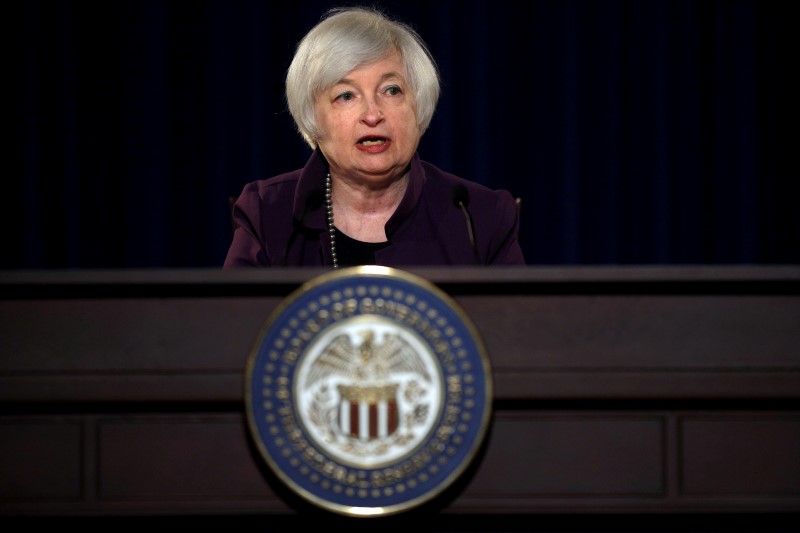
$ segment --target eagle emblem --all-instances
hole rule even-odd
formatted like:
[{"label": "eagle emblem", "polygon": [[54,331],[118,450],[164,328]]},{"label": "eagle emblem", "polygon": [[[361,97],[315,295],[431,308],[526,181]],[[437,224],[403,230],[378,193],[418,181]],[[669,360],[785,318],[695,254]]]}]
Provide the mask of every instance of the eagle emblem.
[{"label": "eagle emblem", "polygon": [[345,459],[372,462],[379,462],[403,453],[421,439],[432,424],[441,401],[435,387],[436,367],[431,355],[420,342],[415,342],[413,333],[389,324],[345,326],[328,336],[311,350],[298,380],[299,414],[316,440]]}]

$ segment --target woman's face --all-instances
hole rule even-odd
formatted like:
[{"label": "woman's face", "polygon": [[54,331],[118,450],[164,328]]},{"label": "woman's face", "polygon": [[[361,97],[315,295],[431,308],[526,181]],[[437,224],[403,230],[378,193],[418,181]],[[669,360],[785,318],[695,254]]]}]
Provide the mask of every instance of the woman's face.
[{"label": "woman's face", "polygon": [[342,179],[358,181],[365,185],[377,187],[404,173],[418,145],[421,136],[417,123],[413,95],[406,79],[404,65],[399,52],[393,51],[376,61],[357,68],[346,74],[340,81],[321,93],[315,103],[315,111],[321,136],[316,142],[329,163],[332,175]]}]

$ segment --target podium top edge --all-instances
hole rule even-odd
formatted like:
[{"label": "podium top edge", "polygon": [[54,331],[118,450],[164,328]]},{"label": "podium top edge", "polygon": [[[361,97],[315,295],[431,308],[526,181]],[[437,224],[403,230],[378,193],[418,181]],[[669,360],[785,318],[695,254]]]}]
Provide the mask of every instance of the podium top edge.
[{"label": "podium top edge", "polygon": [[[418,267],[401,269],[438,284],[471,283],[508,284],[557,283],[694,282],[717,282],[800,281],[800,265],[656,266],[507,266],[491,267]],[[107,285],[111,284],[180,285],[212,284],[219,285],[260,284],[299,284],[330,271],[325,268],[297,268],[277,268],[224,270],[215,268],[145,269],[0,270],[0,285]]]}]

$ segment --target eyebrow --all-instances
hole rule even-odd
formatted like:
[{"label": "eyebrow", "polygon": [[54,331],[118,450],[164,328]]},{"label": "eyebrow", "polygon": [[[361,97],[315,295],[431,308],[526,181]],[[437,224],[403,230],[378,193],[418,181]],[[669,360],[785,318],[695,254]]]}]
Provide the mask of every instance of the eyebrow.
[{"label": "eyebrow", "polygon": [[[379,83],[383,83],[385,81],[389,79],[397,78],[401,80],[405,81],[405,78],[399,73],[395,71],[391,71],[384,74],[380,77]],[[355,85],[354,81],[350,78],[344,77],[334,85],[342,84]]]}]

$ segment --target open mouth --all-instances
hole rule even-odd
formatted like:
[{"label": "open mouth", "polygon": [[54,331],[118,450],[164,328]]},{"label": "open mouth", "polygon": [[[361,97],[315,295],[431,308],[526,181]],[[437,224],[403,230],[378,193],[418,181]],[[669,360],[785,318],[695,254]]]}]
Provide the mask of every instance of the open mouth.
[{"label": "open mouth", "polygon": [[359,144],[366,146],[377,146],[386,143],[388,139],[381,137],[366,137],[359,140]]}]

